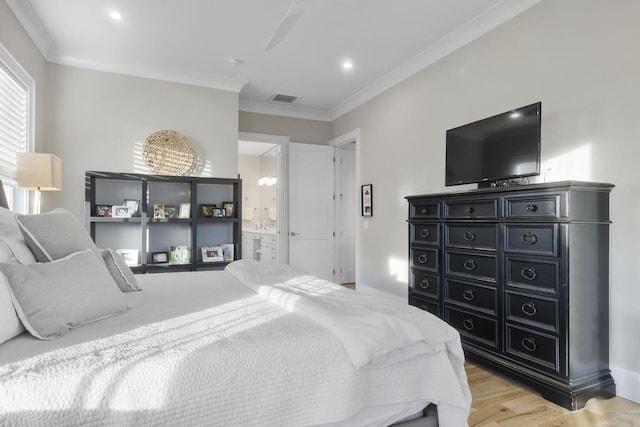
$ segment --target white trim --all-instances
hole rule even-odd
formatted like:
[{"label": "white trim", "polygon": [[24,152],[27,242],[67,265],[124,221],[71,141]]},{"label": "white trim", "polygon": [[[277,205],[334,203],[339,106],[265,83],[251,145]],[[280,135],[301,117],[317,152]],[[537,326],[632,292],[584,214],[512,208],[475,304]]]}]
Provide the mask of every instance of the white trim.
[{"label": "white trim", "polygon": [[610,369],[616,385],[616,395],[640,404],[640,373],[616,366],[610,365]]},{"label": "white trim", "polygon": [[52,57],[56,49],[56,47],[50,35],[45,28],[33,8],[30,1],[18,0],[5,0],[7,4],[45,58],[48,60]]},{"label": "white trim", "polygon": [[241,111],[289,117],[313,120],[330,122],[334,119],[330,112],[326,111],[307,109],[285,105],[278,105],[270,103],[240,99],[239,104],[239,110]]}]

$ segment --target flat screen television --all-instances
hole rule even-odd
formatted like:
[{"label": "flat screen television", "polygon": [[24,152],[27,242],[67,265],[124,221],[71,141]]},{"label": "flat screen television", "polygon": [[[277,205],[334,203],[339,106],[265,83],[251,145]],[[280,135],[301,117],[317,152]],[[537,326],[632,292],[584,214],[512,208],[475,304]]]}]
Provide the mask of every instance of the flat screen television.
[{"label": "flat screen television", "polygon": [[446,169],[445,186],[473,183],[479,183],[479,187],[486,187],[507,182],[514,179],[540,174],[541,110],[541,103],[539,102],[448,130],[446,134]]}]

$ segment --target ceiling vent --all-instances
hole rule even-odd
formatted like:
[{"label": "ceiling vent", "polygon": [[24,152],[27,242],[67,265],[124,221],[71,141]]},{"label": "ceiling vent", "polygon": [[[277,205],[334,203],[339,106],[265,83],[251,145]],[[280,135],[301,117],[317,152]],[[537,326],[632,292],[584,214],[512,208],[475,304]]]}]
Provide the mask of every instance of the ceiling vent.
[{"label": "ceiling vent", "polygon": [[301,97],[291,95],[279,94],[274,94],[270,99],[271,102],[283,103],[287,104],[291,104],[297,101]]}]

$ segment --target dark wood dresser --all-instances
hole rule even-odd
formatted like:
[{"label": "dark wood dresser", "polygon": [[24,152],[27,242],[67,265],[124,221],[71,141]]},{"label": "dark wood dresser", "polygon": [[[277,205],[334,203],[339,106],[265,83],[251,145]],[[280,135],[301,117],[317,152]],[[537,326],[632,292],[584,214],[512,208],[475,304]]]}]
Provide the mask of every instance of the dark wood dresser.
[{"label": "dark wood dresser", "polygon": [[466,356],[532,386],[547,399],[571,410],[582,408],[588,399],[597,395],[608,397],[615,394],[615,386],[609,370],[608,348],[609,336],[609,194],[613,185],[607,184],[567,181],[562,182],[482,189],[451,193],[409,196],[409,303],[441,317],[460,332]]}]

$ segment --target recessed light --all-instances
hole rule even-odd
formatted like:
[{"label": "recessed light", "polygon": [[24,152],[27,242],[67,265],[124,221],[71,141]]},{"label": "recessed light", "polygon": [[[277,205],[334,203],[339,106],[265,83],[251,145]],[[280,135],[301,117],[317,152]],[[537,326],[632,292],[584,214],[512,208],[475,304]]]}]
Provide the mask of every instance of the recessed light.
[{"label": "recessed light", "polygon": [[353,63],[350,61],[345,61],[342,63],[342,67],[346,70],[349,70],[353,68]]},{"label": "recessed light", "polygon": [[119,12],[115,11],[111,11],[109,14],[110,18],[114,20],[118,21],[122,20],[122,16]]}]

